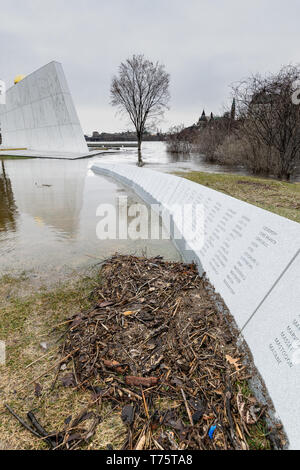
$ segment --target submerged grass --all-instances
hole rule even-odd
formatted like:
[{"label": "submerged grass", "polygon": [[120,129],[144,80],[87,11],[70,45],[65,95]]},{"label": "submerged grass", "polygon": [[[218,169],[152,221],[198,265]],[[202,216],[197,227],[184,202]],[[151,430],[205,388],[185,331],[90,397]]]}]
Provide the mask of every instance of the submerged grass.
[{"label": "submerged grass", "polygon": [[236,198],[264,209],[279,215],[300,223],[300,183],[291,183],[268,179],[228,174],[216,174],[193,171],[188,173],[180,173],[181,176],[191,181],[198,183]]}]

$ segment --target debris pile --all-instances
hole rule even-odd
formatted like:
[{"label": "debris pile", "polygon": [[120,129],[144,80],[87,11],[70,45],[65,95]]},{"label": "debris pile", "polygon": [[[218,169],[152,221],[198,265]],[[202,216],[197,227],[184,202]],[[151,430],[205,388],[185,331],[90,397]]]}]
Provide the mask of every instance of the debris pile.
[{"label": "debris pile", "polygon": [[[226,315],[220,313],[211,294],[212,289],[205,278],[199,276],[196,266],[175,262],[166,262],[160,257],[151,259],[128,256],[115,256],[104,264],[99,273],[99,281],[91,295],[93,308],[67,319],[67,328],[62,336],[61,357],[52,387],[71,387],[91,394],[91,403],[79,416],[66,418],[64,431],[49,434],[38,422],[33,414],[28,415],[31,426],[28,430],[40,436],[54,449],[73,449],[83,447],[93,436],[105,418],[102,414],[103,404],[108,401],[112,413],[116,413],[125,425],[126,438],[120,448],[127,450],[249,450],[254,429],[265,427],[264,416],[266,409],[259,404],[248,388],[249,371],[242,353],[237,347],[235,338]],[[266,448],[271,448],[270,440],[265,436]],[[28,424],[14,415],[27,429]],[[90,422],[89,426],[83,428],[83,422]]]},{"label": "debris pile", "polygon": [[195,266],[172,262],[165,262],[160,258],[150,259],[127,256],[115,256],[105,264],[101,272],[101,281],[93,293],[97,303],[93,309],[86,313],[81,313],[72,318],[63,349],[63,354],[73,358],[74,371],[62,378],[63,384],[90,390],[96,400],[109,400],[120,409],[121,417],[128,428],[128,435],[122,449],[158,449],[162,450],[207,449],[249,449],[247,439],[250,435],[250,428],[258,422],[265,410],[259,406],[252,396],[245,397],[241,392],[238,385],[248,378],[246,368],[224,316],[219,313],[207,289],[205,278],[200,277]]}]

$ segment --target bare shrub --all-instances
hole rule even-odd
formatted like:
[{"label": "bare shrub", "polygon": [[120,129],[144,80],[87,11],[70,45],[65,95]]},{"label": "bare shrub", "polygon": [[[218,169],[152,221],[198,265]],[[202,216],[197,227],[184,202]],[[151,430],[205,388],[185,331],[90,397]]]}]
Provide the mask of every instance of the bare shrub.
[{"label": "bare shrub", "polygon": [[232,165],[242,164],[245,159],[245,144],[246,142],[241,139],[237,134],[231,134],[226,136],[223,142],[216,148],[215,153],[215,158],[217,162],[221,164]]},{"label": "bare shrub", "polygon": [[216,149],[222,144],[229,131],[229,123],[227,118],[221,118],[210,122],[205,126],[199,129],[199,131],[195,135],[192,143],[193,151],[203,154],[205,160],[211,162],[217,162]]},{"label": "bare shrub", "polygon": [[289,180],[295,169],[296,165],[300,158],[300,107],[292,98],[299,86],[300,74],[300,68],[295,66],[285,66],[276,74],[272,74],[266,77],[259,75],[254,76],[240,83],[234,88],[239,118],[244,123],[240,130],[252,151],[251,156],[251,165],[256,173],[262,171],[274,174],[279,178]]},{"label": "bare shrub", "polygon": [[191,142],[190,133],[186,131],[183,124],[175,126],[170,129],[166,139],[167,145],[167,151],[170,153],[190,153],[191,149]]}]

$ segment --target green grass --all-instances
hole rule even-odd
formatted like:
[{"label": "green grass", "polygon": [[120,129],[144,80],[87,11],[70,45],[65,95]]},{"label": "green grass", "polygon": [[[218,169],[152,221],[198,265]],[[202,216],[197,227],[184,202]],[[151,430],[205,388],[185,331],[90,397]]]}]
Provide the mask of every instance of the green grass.
[{"label": "green grass", "polygon": [[[268,427],[264,419],[265,418],[261,418],[258,423],[248,428],[249,434],[246,439],[250,450],[271,450],[271,446],[268,437]],[[253,393],[251,390],[247,381],[241,381],[243,382],[238,381],[236,384],[236,390],[241,393],[246,403],[249,398],[253,397]]]},{"label": "green grass", "polygon": [[[17,423],[4,409],[4,403],[8,403],[19,415],[24,417],[29,410],[35,409],[42,422],[51,429],[62,428],[64,419],[68,416],[81,409],[84,402],[89,402],[89,397],[71,389],[62,389],[58,384],[51,395],[50,388],[56,371],[47,374],[47,372],[59,357],[57,341],[64,330],[64,326],[57,328],[68,316],[90,307],[92,302],[89,296],[97,278],[85,277],[59,285],[50,290],[42,289],[33,293],[26,276],[22,275],[16,278],[9,276],[0,277],[0,340],[6,342],[6,366],[0,366],[0,449],[45,449],[45,444],[32,436]],[[41,397],[37,398],[34,393],[34,385],[26,387],[29,382],[46,372],[45,376],[38,381],[43,386],[43,393]],[[47,342],[49,355],[43,359],[45,353],[39,345],[43,342]],[[26,368],[33,362],[33,366]]]},{"label": "green grass", "polygon": [[270,442],[268,439],[268,431],[267,426],[265,423],[261,422],[250,428],[249,433],[251,435],[247,437],[247,440],[250,450],[271,450]]},{"label": "green grass", "polygon": [[228,174],[214,174],[194,171],[187,173],[176,173],[185,178],[236,198],[279,215],[300,223],[300,183],[289,183],[275,180]]},{"label": "green grass", "polygon": [[[62,343],[61,337],[66,327],[63,323],[71,316],[81,311],[89,309],[94,303],[90,295],[94,287],[99,284],[101,278],[99,273],[71,280],[47,289],[43,288],[35,292],[25,273],[19,277],[3,276],[0,280],[0,340],[6,342],[6,366],[0,366],[0,450],[46,450],[47,445],[24,429],[4,408],[5,403],[9,404],[18,415],[26,419],[27,412],[32,410],[43,425],[49,431],[62,430],[65,426],[64,420],[71,415],[75,417],[93,401],[89,393],[79,390],[62,387],[59,379],[52,391],[51,389],[57,368],[51,369],[60,358],[58,346]],[[85,446],[90,450],[105,450],[110,443],[115,448],[120,448],[127,432],[118,410],[112,411],[110,403],[103,403],[97,411],[103,416],[103,420],[91,442]],[[30,382],[36,380],[42,387],[42,395],[38,398],[34,392],[35,388],[34,383],[28,386]],[[39,345],[45,341],[49,347],[46,353]],[[65,373],[72,371],[70,364]]]},{"label": "green grass", "polygon": [[242,393],[243,397],[248,398],[252,396],[253,394],[251,390],[247,381],[239,382],[239,380],[236,384],[237,390],[241,392],[239,393]]},{"label": "green grass", "polygon": [[[46,335],[51,327],[66,317],[67,312],[78,311],[85,307],[89,306],[88,300],[83,300],[91,288],[90,278],[85,278],[73,284],[69,282],[50,291],[43,289],[33,294],[19,296],[17,292],[22,289],[22,284],[26,282],[26,277],[22,276],[18,278],[4,276],[0,281],[1,302],[0,305],[0,339],[7,343],[8,361],[8,367],[18,366],[23,363],[19,359],[22,351],[33,342],[36,342],[36,331],[40,335]],[[23,355],[24,365],[26,365],[26,359]]]}]

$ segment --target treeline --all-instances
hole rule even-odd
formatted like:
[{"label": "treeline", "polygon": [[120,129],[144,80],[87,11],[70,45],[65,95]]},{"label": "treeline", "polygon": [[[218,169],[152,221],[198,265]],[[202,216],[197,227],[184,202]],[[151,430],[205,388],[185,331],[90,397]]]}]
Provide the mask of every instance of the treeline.
[{"label": "treeline", "polygon": [[[130,131],[118,133],[105,133],[107,132],[100,133],[96,131],[90,136],[85,136],[86,142],[132,142],[132,141],[136,142],[137,138],[136,133]],[[143,138],[144,141],[160,141],[165,140],[165,135],[161,133],[153,134],[148,133],[150,132],[145,132]]]},{"label": "treeline", "polygon": [[198,124],[188,128],[181,126],[171,129],[167,138],[169,152],[197,152],[202,154],[207,161],[230,165],[242,165],[256,175],[271,175],[281,179],[289,180],[294,173],[300,160],[300,68],[296,66],[285,66],[276,74],[271,74],[265,77],[259,75],[253,76],[234,87],[232,108],[221,117],[200,120]]}]

